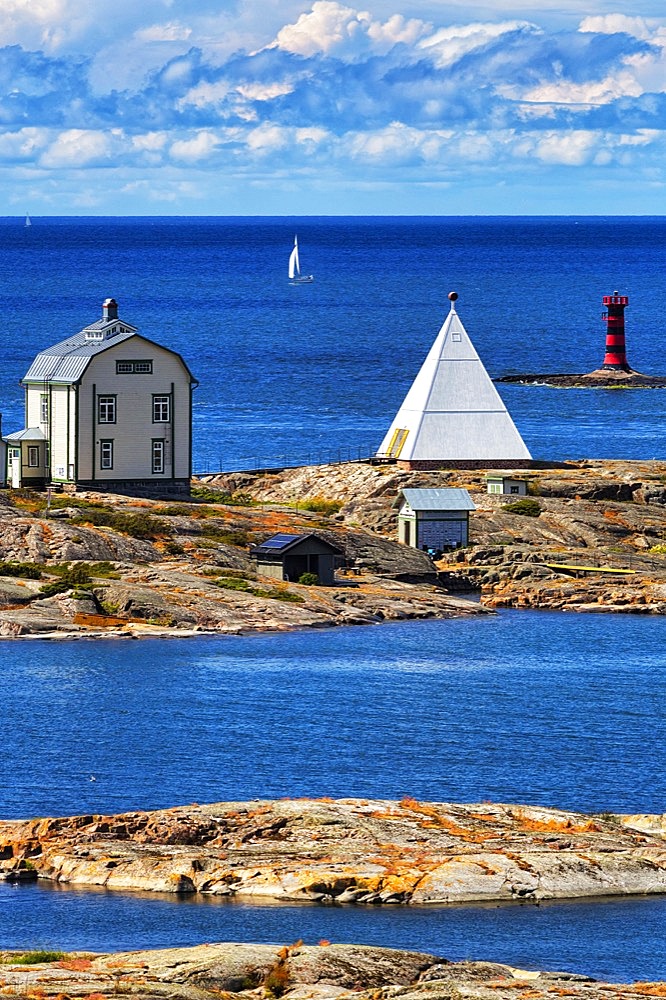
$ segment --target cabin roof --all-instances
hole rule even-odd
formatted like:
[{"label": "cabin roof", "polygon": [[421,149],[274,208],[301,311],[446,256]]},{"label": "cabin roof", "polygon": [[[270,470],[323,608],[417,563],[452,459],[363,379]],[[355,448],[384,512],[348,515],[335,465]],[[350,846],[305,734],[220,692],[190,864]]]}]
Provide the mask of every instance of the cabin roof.
[{"label": "cabin roof", "polygon": [[408,488],[401,490],[397,503],[403,498],[413,510],[419,511],[432,510],[477,510],[468,491],[463,488]]},{"label": "cabin roof", "polygon": [[455,293],[451,293],[451,309],[378,450],[377,455],[407,461],[499,461],[525,460],[531,457],[502,400],[475,349],[455,309]]},{"label": "cabin roof", "polygon": [[46,436],[40,428],[25,428],[7,435],[3,438],[8,444],[17,444],[23,441],[30,442],[34,441],[41,442],[47,440]]},{"label": "cabin roof", "polygon": [[252,556],[262,555],[269,556],[280,556],[288,553],[306,540],[314,540],[324,549],[333,554],[342,554],[340,549],[314,533],[298,534],[277,533],[267,539],[259,545],[251,549]]}]

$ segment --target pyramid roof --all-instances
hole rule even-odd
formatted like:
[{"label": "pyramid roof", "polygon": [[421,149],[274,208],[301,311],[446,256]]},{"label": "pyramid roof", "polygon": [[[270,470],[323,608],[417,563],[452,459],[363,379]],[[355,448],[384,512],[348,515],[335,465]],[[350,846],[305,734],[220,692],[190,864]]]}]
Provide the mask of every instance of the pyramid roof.
[{"label": "pyramid roof", "polygon": [[507,461],[530,460],[531,456],[473,345],[455,309],[456,293],[451,293],[451,309],[423,364],[383,440],[377,453],[377,457],[392,457],[406,462]]}]

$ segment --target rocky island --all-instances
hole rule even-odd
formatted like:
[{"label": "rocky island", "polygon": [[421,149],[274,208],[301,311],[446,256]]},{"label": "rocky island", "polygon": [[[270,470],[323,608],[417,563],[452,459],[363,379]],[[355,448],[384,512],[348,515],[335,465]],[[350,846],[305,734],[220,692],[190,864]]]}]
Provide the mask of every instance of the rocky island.
[{"label": "rocky island", "polygon": [[[357,463],[211,476],[194,484],[191,501],[175,503],[88,492],[54,496],[48,509],[45,494],[19,490],[0,493],[0,635],[5,638],[222,634],[380,622],[410,618],[474,616],[502,607],[666,614],[666,462],[589,461],[541,465],[524,472],[530,496],[518,500],[487,494],[483,470],[404,471],[391,464]],[[456,486],[468,489],[477,508],[470,521],[470,546],[447,554],[435,565],[425,553],[396,542],[395,500],[402,488]],[[259,578],[249,548],[279,531],[316,534],[341,549],[346,565],[331,588]]]},{"label": "rocky island", "polygon": [[0,822],[0,876],[13,881],[40,879],[80,886],[342,904],[437,904],[666,893],[666,815],[589,815],[526,805],[429,803],[407,798],[400,801],[308,799],[219,803],[107,816],[97,815]]},{"label": "rocky island", "polygon": [[77,997],[99,1000],[121,994],[153,1000],[268,1000],[283,996],[295,1000],[334,1000],[339,997],[360,1000],[513,1000],[545,1000],[563,996],[585,1000],[607,1000],[609,994],[619,998],[660,997],[666,993],[665,983],[606,984],[584,975],[553,971],[543,972],[520,969],[497,963],[478,961],[453,962],[431,954],[321,941],[317,946],[298,942],[284,946],[222,943],[160,950],[102,954],[44,952],[0,953],[3,992],[33,998],[53,997],[62,1000]]}]

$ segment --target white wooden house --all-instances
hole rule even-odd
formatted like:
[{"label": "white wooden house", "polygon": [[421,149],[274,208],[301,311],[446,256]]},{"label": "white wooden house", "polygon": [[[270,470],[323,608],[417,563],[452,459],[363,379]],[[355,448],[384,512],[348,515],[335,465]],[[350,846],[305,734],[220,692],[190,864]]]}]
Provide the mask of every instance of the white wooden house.
[{"label": "white wooden house", "polygon": [[526,496],[528,492],[528,482],[526,479],[517,477],[511,472],[500,472],[493,474],[489,473],[486,475],[487,491],[488,495],[497,495]]},{"label": "white wooden house", "polygon": [[456,310],[457,293],[450,292],[450,311],[377,452],[377,458],[396,460],[398,466],[408,469],[426,469],[446,467],[469,468],[497,468],[530,466],[531,456],[501,398],[476,351]]},{"label": "white wooden house", "polygon": [[8,449],[8,477],[10,485],[42,487],[50,483],[135,494],[189,493],[191,474],[192,389],[198,384],[180,355],[139,334],[137,328],[119,318],[116,300],[105,300],[102,318],[65,340],[39,353],[22,381],[25,388],[26,428],[6,437]]},{"label": "white wooden house", "polygon": [[404,544],[434,554],[456,548],[467,546],[469,537],[469,512],[477,509],[466,488],[406,488],[401,491],[394,505],[398,507],[398,540]]}]

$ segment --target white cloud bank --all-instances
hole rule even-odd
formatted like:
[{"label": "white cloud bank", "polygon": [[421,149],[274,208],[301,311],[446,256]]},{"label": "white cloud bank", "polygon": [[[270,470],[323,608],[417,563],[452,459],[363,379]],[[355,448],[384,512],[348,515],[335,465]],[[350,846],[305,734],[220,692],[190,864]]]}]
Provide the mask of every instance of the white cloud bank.
[{"label": "white cloud bank", "polygon": [[[32,192],[40,175],[49,198],[61,179],[76,176],[91,185],[90,203],[105,204],[102,188],[118,197],[142,199],[159,190],[164,201],[219,199],[219,190],[235,192],[227,209],[243,211],[244,189],[300,179],[329,206],[324,190],[382,188],[397,193],[438,184],[462,191],[474,184],[519,186],[525,177],[560,185],[563,209],[575,174],[588,185],[633,184],[646,203],[666,180],[666,20],[643,13],[592,13],[555,32],[542,24],[536,7],[525,16],[443,24],[390,10],[384,0],[371,11],[333,0],[316,0],[307,7],[285,0],[291,15],[282,24],[275,20],[285,5],[268,1],[263,20],[250,31],[250,4],[201,0],[194,15],[182,0],[146,0],[143,5],[97,0],[95,7],[82,0],[4,0],[0,8],[0,163],[4,188],[22,184],[29,167]],[[395,197],[387,197],[386,211],[395,210]]]}]

